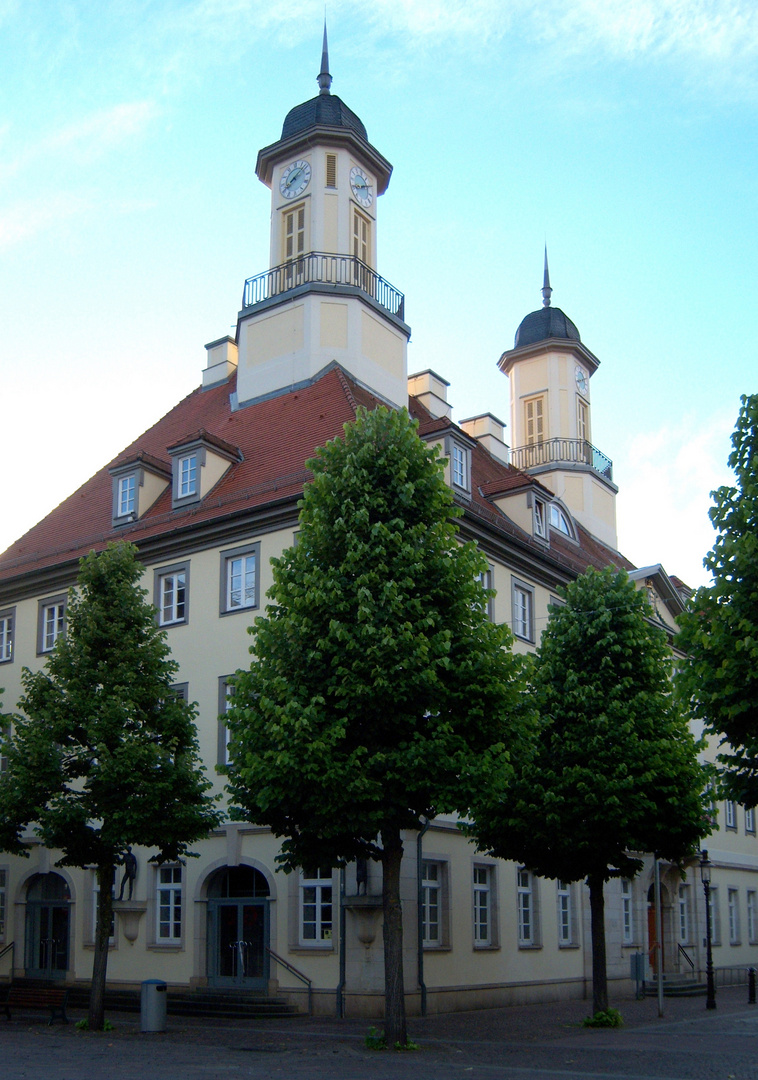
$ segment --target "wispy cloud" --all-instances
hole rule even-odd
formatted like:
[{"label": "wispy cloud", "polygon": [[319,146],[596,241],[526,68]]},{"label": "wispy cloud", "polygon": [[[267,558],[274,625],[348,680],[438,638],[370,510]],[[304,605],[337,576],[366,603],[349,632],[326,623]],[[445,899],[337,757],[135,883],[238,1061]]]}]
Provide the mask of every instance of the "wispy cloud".
[{"label": "wispy cloud", "polygon": [[47,198],[21,202],[0,211],[0,250],[6,249],[28,240],[34,235],[51,227],[65,222],[88,211],[91,207],[91,203],[86,197],[64,193],[60,193]]}]

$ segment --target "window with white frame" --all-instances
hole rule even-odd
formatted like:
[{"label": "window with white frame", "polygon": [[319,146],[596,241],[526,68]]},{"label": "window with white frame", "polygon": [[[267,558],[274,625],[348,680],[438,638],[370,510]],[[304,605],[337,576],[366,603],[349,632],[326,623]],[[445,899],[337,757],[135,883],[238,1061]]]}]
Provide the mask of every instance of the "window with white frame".
[{"label": "window with white frame", "polygon": [[622,942],[626,945],[634,943],[634,931],[633,908],[632,883],[630,879],[621,879],[620,883],[621,891]]},{"label": "window with white frame", "polygon": [[728,888],[728,912],[729,940],[731,945],[740,945],[739,907],[738,892],[736,888]]},{"label": "window with white frame", "polygon": [[439,946],[442,942],[442,864],[436,861],[428,860],[422,860],[422,940],[424,946],[431,947]]},{"label": "window with white frame", "polygon": [[747,926],[749,943],[754,944],[758,939],[758,895],[755,890],[747,890]]},{"label": "window with white frame", "polygon": [[163,568],[155,572],[155,603],[159,613],[159,625],[164,626],[186,623],[188,619],[189,607],[189,563],[185,563],[174,566]]},{"label": "window with white frame", "polygon": [[192,497],[197,494],[197,482],[198,478],[197,474],[198,462],[196,453],[193,453],[180,457],[177,463],[177,499],[183,499]]},{"label": "window with white frame", "polygon": [[512,579],[512,610],[513,614],[512,629],[515,636],[530,642],[534,642],[534,590],[525,583]]},{"label": "window with white frame", "polygon": [[235,612],[258,608],[259,586],[260,542],[242,547],[221,552],[221,614],[229,614]]},{"label": "window with white frame", "polygon": [[13,659],[13,653],[15,622],[15,608],[10,608],[0,612],[0,664],[5,663],[10,663]]},{"label": "window with white frame", "polygon": [[[482,586],[483,590],[489,591],[493,590],[493,568],[488,566],[488,569],[478,575],[478,579]],[[490,620],[494,620],[494,597],[490,595],[485,598],[485,608],[487,616]]]},{"label": "window with white frame", "polygon": [[333,928],[333,895],[332,872],[331,867],[313,867],[302,871],[300,879],[300,898],[299,911],[300,945],[318,945],[331,944]]},{"label": "window with white frame", "polygon": [[161,944],[180,944],[182,937],[182,865],[171,864],[157,867],[156,907],[156,943]]},{"label": "window with white frame", "polygon": [[518,940],[519,946],[532,946],[538,943],[536,923],[536,903],[534,875],[524,867],[519,867],[517,871],[517,902],[518,924]]},{"label": "window with white frame", "polygon": [[725,800],[725,828],[731,830],[736,830],[737,826],[736,821],[736,803],[732,800]]},{"label": "window with white frame", "polygon": [[493,943],[492,926],[492,866],[476,865],[473,869],[473,909],[474,931],[474,945],[480,947],[489,946]]},{"label": "window with white frame", "polygon": [[573,945],[573,923],[572,884],[558,879],[556,883],[557,897],[558,931],[558,940],[559,946]]},{"label": "window with white frame", "polygon": [[0,867],[0,941],[4,941],[6,932],[7,902],[8,870],[4,867]]},{"label": "window with white frame", "polygon": [[573,538],[574,532],[568,516],[561,507],[554,503],[551,503],[549,509],[549,519],[550,527],[557,530],[565,535]]},{"label": "window with white frame", "polygon": [[746,807],[744,812],[745,814],[745,832],[754,835],[756,831],[755,820],[755,810],[751,807]]},{"label": "window with white frame", "polygon": [[136,510],[136,476],[134,472],[126,475],[119,477],[117,482],[116,515],[119,518],[135,514]]},{"label": "window with white frame", "polygon": [[678,887],[678,895],[677,899],[678,911],[677,931],[679,944],[685,945],[689,943],[690,939],[689,909],[690,901],[690,887],[686,884],[680,884]]},{"label": "window with white frame", "polygon": [[65,633],[65,622],[67,598],[65,594],[39,602],[38,613],[38,623],[37,650],[38,654],[46,653],[52,651],[58,638]]},{"label": "window with white frame", "polygon": [[542,539],[547,539],[547,520],[545,503],[539,499],[535,499],[533,508],[534,512],[534,535]]},{"label": "window with white frame", "polygon": [[218,699],[218,727],[217,760],[218,765],[226,765],[228,761],[229,729],[224,716],[231,704],[234,688],[231,682],[231,676],[224,676],[219,678]]}]

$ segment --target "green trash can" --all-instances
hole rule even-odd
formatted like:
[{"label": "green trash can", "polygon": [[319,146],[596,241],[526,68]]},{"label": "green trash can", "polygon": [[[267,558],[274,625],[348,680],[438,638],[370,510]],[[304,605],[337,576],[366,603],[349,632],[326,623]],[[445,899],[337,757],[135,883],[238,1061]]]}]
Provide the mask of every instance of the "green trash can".
[{"label": "green trash can", "polygon": [[166,1028],[167,1002],[167,982],[160,980],[144,980],[141,985],[141,1023],[140,1028],[141,1032],[164,1032]]}]

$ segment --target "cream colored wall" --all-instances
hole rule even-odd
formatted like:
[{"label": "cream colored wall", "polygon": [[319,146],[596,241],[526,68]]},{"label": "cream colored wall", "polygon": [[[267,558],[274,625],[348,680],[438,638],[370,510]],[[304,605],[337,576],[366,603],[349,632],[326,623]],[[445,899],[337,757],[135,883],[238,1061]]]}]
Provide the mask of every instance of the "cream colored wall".
[{"label": "cream colored wall", "polygon": [[200,471],[200,497],[204,498],[232,465],[228,459],[216,454],[209,450],[206,450],[205,457],[205,464]]},{"label": "cream colored wall", "polygon": [[142,470],[143,482],[138,488],[137,497],[137,516],[141,517],[166,489],[170,482],[146,470]]}]

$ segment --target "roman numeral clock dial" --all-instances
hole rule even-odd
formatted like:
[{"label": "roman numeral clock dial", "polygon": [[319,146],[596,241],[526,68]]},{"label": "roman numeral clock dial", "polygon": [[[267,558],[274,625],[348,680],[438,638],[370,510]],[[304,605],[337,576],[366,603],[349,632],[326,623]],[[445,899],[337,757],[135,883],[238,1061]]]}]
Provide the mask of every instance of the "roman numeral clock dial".
[{"label": "roman numeral clock dial", "polygon": [[288,199],[295,198],[304,192],[308,185],[311,177],[311,167],[308,161],[298,160],[286,166],[281,176],[279,185],[281,194]]}]

